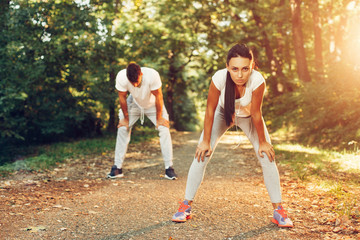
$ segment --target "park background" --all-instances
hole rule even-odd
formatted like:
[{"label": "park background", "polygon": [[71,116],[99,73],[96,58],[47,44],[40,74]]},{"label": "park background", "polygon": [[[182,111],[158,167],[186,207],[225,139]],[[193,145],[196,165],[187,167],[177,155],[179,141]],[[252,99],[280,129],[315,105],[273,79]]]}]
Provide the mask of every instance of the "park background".
[{"label": "park background", "polygon": [[[13,0],[5,0],[0,2],[0,188],[4,216],[0,226],[20,230],[12,226],[27,214],[15,212],[16,205],[28,210],[31,217],[39,204],[57,204],[52,201],[65,191],[58,191],[57,184],[70,184],[69,193],[80,191],[83,181],[98,181],[107,186],[113,186],[104,177],[113,160],[119,106],[115,85],[116,74],[131,61],[157,70],[161,75],[165,104],[170,116],[172,134],[176,153],[182,157],[190,154],[190,147],[182,140],[189,132],[202,130],[208,88],[213,74],[225,67],[226,53],[235,42],[247,43],[254,51],[258,69],[266,79],[267,89],[263,105],[263,114],[272,138],[286,196],[294,201],[290,208],[296,222],[295,233],[307,239],[317,233],[321,239],[358,239],[360,232],[359,183],[360,163],[359,146],[360,130],[360,2],[355,0],[262,0],[220,0],[216,1],[160,0],[74,0]],[[157,159],[158,149],[152,148],[157,132],[148,120],[144,125],[136,124],[133,130],[129,153],[138,154],[138,147],[145,149],[141,158],[131,157],[126,162],[144,164]],[[165,185],[150,178],[157,174],[157,169],[140,167],[138,171],[128,169],[127,178],[135,181],[138,172],[149,175],[149,185]],[[244,145],[239,145],[236,156],[252,171],[256,170]],[[30,188],[46,185],[44,191],[53,190],[51,200],[32,196]],[[178,182],[185,185],[186,163],[178,161],[182,175]],[[214,166],[227,175],[231,169]],[[57,180],[59,170],[67,180]],[[129,181],[116,182],[122,189]],[[256,181],[261,181],[261,174],[257,174]],[[244,185],[248,179],[242,178],[240,182]],[[227,137],[240,134],[234,131]],[[244,169],[234,164],[234,169]],[[198,224],[206,223],[199,218]],[[78,178],[80,187],[76,188]]]},{"label": "park background", "polygon": [[[258,68],[267,80],[267,91],[264,98],[263,113],[267,126],[272,133],[305,146],[313,146],[328,150],[358,152],[360,133],[360,1],[325,0],[321,1],[282,0],[278,1],[232,1],[228,0],[214,1],[132,0],[60,1],[1,1],[0,72],[0,164],[12,162],[38,152],[38,145],[111,135],[114,139],[119,106],[115,86],[116,74],[131,61],[158,70],[162,78],[164,98],[173,128],[178,131],[193,131],[202,129],[208,87],[212,76],[218,70],[224,68],[227,51],[236,42],[246,43],[253,48]],[[151,123],[147,122],[144,127],[136,125],[135,129],[151,132]]]}]

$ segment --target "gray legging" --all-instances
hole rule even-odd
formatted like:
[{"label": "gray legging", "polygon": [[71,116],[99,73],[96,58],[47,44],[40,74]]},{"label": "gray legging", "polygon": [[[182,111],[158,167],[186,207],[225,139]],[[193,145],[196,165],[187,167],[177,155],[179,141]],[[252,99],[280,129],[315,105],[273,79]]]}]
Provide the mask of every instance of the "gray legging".
[{"label": "gray legging", "polygon": [[[264,158],[260,157],[258,153],[259,145],[258,136],[255,127],[252,122],[251,117],[246,118],[240,117],[236,117],[236,125],[241,128],[244,133],[246,134],[253,146],[257,157],[262,167],[265,184],[272,203],[281,203],[281,192],[279,174],[275,161],[270,162],[268,156],[264,153]],[[212,156],[205,158],[204,162],[198,162],[195,157],[189,170],[185,194],[185,200],[193,200],[200,185],[203,179],[206,167]],[[211,135],[211,139],[210,144],[214,152],[220,139],[229,127],[225,125],[224,110],[222,107],[218,106],[215,112],[214,120]],[[267,141],[270,142],[269,134],[264,123],[265,136]],[[200,143],[203,138],[203,131],[198,142]]]}]

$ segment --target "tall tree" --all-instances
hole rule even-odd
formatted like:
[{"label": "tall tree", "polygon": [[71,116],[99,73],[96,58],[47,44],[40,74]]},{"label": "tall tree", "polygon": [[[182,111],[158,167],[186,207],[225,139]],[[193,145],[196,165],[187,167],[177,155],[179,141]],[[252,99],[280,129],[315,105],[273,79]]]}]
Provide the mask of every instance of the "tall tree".
[{"label": "tall tree", "polygon": [[7,128],[5,132],[13,131],[13,135],[23,139],[27,142],[38,141],[51,141],[65,136],[74,137],[91,132],[92,113],[89,108],[91,104],[87,98],[86,87],[86,80],[82,77],[87,65],[87,45],[86,33],[92,30],[87,25],[92,25],[96,21],[91,16],[89,8],[81,8],[71,1],[54,2],[12,1],[10,9],[11,13],[7,22],[7,30],[5,35],[8,39],[6,47],[1,49],[8,57],[8,61],[2,66],[7,74],[1,80],[1,88],[0,115],[5,118]]},{"label": "tall tree", "polygon": [[[281,94],[278,87],[278,84],[282,84],[284,85],[283,81],[285,78],[282,68],[281,62],[278,57],[274,57],[274,52],[267,32],[270,32],[265,30],[271,29],[270,28],[266,28],[263,20],[259,13],[258,8],[259,5],[257,0],[251,0],[252,3],[251,10],[253,18],[262,36],[262,46],[264,46],[266,55],[268,60],[269,67],[272,73],[270,79],[269,84],[273,94],[276,96]],[[273,31],[269,33],[270,36],[278,29],[271,28]],[[271,8],[272,12],[275,9]],[[274,41],[273,44],[277,44]]]},{"label": "tall tree", "polygon": [[[164,13],[168,11],[173,13],[166,16],[167,20],[163,22],[167,32],[167,40],[164,45],[168,54],[166,55],[168,69],[166,70],[167,74],[167,78],[166,99],[170,120],[174,121],[176,118],[175,115],[175,109],[177,94],[180,93],[181,88],[185,87],[182,73],[187,65],[193,60],[193,53],[197,45],[196,38],[198,21],[193,18],[186,18],[192,9],[191,3],[179,1],[164,1],[164,5],[161,6],[159,16],[164,17]],[[180,128],[177,124],[175,121],[175,127]],[[188,28],[191,21],[192,28]],[[183,86],[178,89],[182,84]]]},{"label": "tall tree", "polygon": [[319,80],[323,79],[324,69],[323,58],[322,35],[322,31],[321,33],[322,28],[321,19],[318,0],[312,0],[314,1],[310,1],[310,7],[312,14],[313,18],[314,34],[314,42],[315,60],[315,64],[317,75],[318,80]]},{"label": "tall tree", "polygon": [[305,50],[304,47],[304,39],[302,31],[301,9],[301,5],[302,1],[300,0],[290,0],[290,4],[292,16],[292,26],[293,42],[296,60],[297,65],[296,67],[298,75],[300,80],[304,82],[310,82],[311,80],[310,74],[308,68],[308,67]]},{"label": "tall tree", "polygon": [[93,39],[94,48],[91,57],[91,74],[93,78],[91,80],[91,91],[93,98],[101,103],[103,107],[103,111],[108,117],[106,129],[110,132],[116,131],[116,123],[117,119],[116,108],[116,104],[117,96],[115,88],[115,80],[117,72],[120,70],[119,59],[124,58],[124,45],[119,42],[124,39],[125,32],[114,29],[119,23],[123,24],[126,20],[122,11],[122,2],[118,0],[107,0],[105,1],[94,1],[91,6],[95,8],[95,14],[98,20],[98,28],[101,29]]}]

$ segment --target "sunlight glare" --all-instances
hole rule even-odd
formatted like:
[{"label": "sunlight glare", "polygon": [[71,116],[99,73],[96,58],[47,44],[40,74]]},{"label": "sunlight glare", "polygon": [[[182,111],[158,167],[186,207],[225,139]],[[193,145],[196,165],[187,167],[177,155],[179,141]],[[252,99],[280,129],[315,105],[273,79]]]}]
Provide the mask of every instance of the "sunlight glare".
[{"label": "sunlight glare", "polygon": [[315,148],[307,148],[303,146],[299,145],[283,144],[279,145],[277,145],[277,148],[280,150],[294,152],[313,154],[321,154],[322,152]]},{"label": "sunlight glare", "polygon": [[350,10],[354,10],[356,6],[356,1],[352,1],[348,3],[346,9],[352,11]]}]

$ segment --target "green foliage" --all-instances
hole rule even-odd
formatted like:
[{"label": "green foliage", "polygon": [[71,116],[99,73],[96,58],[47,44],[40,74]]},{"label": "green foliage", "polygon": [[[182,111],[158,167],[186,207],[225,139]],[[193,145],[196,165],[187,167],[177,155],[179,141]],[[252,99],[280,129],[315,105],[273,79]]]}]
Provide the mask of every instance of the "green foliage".
[{"label": "green foliage", "polygon": [[328,150],[321,150],[318,148],[312,147],[308,147],[298,144],[285,143],[287,144],[275,144],[275,148],[278,160],[280,164],[288,166],[295,173],[294,177],[307,181],[312,181],[315,179],[330,183],[337,181],[339,177],[342,173],[346,173],[346,181],[350,184],[351,183],[357,184],[358,177],[359,171],[360,173],[359,156],[355,153],[340,153]]},{"label": "green foliage", "polygon": [[317,148],[312,148],[297,144],[275,144],[277,160],[282,165],[290,168],[294,178],[310,183],[328,193],[336,202],[336,207],[332,210],[341,216],[347,216],[349,217],[356,214],[356,204],[358,203],[354,192],[348,190],[349,185],[356,188],[359,187],[358,177],[360,172],[359,155],[356,153],[342,153],[325,150],[320,150]]},{"label": "green foliage", "polygon": [[11,1],[9,10],[4,16],[6,26],[1,36],[3,45],[0,50],[2,55],[0,76],[1,80],[0,87],[0,124],[1,128],[0,145],[13,145],[53,141],[69,137],[78,137],[93,134],[95,127],[95,118],[90,109],[92,103],[88,96],[86,88],[86,79],[82,77],[86,66],[88,55],[86,50],[90,47],[86,39],[86,33],[91,32],[88,25],[96,20],[89,14],[91,9],[81,8],[70,1],[52,2],[42,2]]},{"label": "green foliage", "polygon": [[337,199],[339,203],[336,207],[334,211],[340,216],[345,216],[349,217],[354,214],[355,216],[355,211],[357,204],[357,200],[354,196],[352,192],[348,192],[342,185],[337,182],[335,182],[332,187],[331,192],[336,198]]},{"label": "green foliage", "polygon": [[[79,158],[88,155],[99,155],[110,151],[114,151],[116,136],[113,134],[107,134],[101,137],[88,139],[84,139],[68,142],[60,142],[49,145],[32,146],[33,153],[28,156],[22,156],[23,159],[11,163],[7,163],[2,166],[0,162],[0,175],[5,175],[15,171],[40,171],[50,169],[65,160],[71,158]],[[152,138],[156,137],[158,132],[152,127],[152,128],[144,126],[135,126],[132,133],[131,143],[144,142]]]},{"label": "green foliage", "polygon": [[244,42],[253,47],[258,66],[267,80],[267,94],[264,99],[263,110],[268,127],[273,131],[283,128],[294,128],[299,140],[305,143],[328,147],[337,146],[340,150],[350,142],[355,143],[360,141],[359,116],[359,84],[358,80],[360,55],[354,53],[360,51],[358,23],[360,7],[355,1],[344,2],[339,0],[319,2],[319,16],[322,23],[322,37],[324,74],[319,73],[315,63],[313,19],[314,5],[308,2],[301,4],[304,41],[306,56],[313,83],[301,84],[296,74],[296,63],[292,40],[291,9],[288,1],[237,1],[233,0],[221,1],[136,0],[122,1],[109,0],[83,1],[1,1],[0,45],[0,152],[3,159],[9,160],[15,154],[6,150],[35,143],[61,140],[95,134],[100,122],[108,125],[108,130],[115,127],[117,113],[115,83],[116,73],[125,67],[132,60],[143,66],[154,67],[162,77],[165,103],[176,130],[193,130],[199,128],[207,96],[208,86],[215,71],[225,67],[225,60],[228,49],[236,42]]},{"label": "green foliage", "polygon": [[311,145],[316,145],[328,148],[334,148],[338,150],[346,149],[353,149],[354,146],[348,144],[353,141],[360,142],[360,112],[357,110],[360,109],[360,84],[352,69],[350,69],[343,65],[340,65],[339,68],[335,68],[328,82],[315,82],[307,84],[300,89],[299,93],[295,98],[298,105],[298,109],[294,109],[297,113],[296,125],[298,126],[299,136],[303,141]]},{"label": "green foliage", "polygon": [[339,164],[329,161],[329,156],[326,152],[322,152],[316,149],[309,149],[304,147],[300,145],[286,145],[284,144],[275,146],[277,155],[281,155],[281,159],[280,163],[289,165],[295,174],[295,176],[301,180],[309,180],[308,177],[311,176],[323,177],[330,172],[336,172],[339,168]]}]

